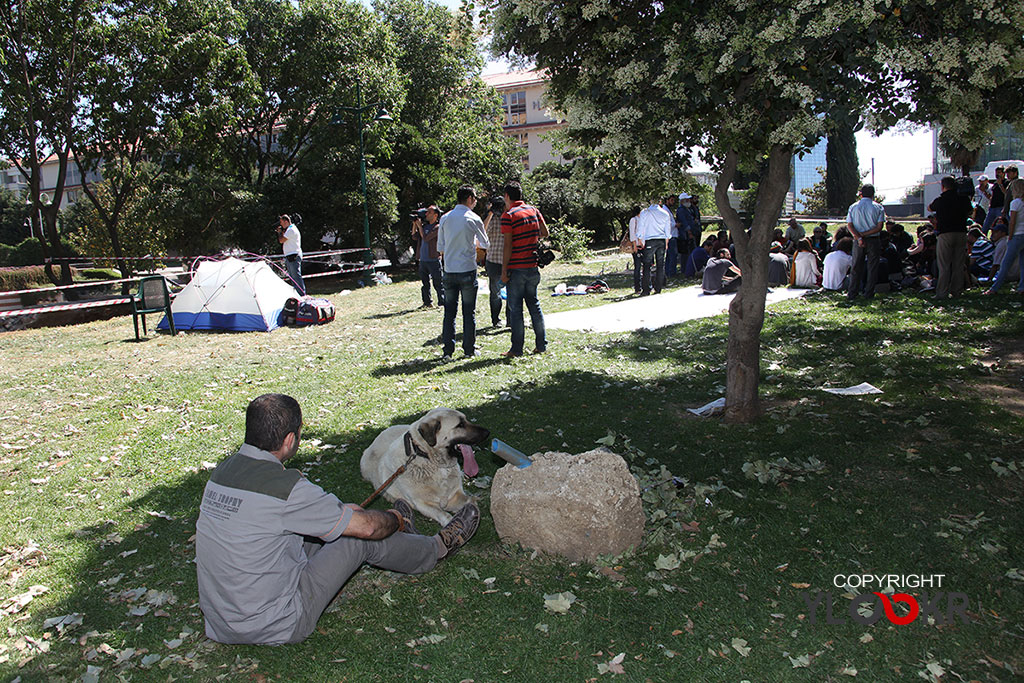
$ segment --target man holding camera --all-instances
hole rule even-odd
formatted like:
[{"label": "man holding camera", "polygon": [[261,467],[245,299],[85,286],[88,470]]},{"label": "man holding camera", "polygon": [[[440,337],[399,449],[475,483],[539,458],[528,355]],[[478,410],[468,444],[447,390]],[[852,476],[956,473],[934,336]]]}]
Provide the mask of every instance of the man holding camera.
[{"label": "man holding camera", "polygon": [[432,282],[437,295],[438,305],[443,308],[445,303],[441,272],[440,255],[437,248],[439,211],[436,206],[432,205],[425,209],[420,209],[410,216],[413,220],[412,234],[417,246],[416,250],[419,261],[419,272],[421,283],[422,308],[432,308],[430,288]]},{"label": "man holding camera", "polygon": [[293,223],[289,215],[280,215],[277,230],[279,243],[283,245],[283,252],[285,259],[285,266],[291,282],[301,295],[307,294],[301,274],[302,255],[300,231]]},{"label": "man holding camera", "polygon": [[511,331],[511,349],[502,355],[506,357],[522,356],[525,337],[523,314],[524,302],[530,313],[536,344],[534,354],[546,351],[546,338],[544,320],[537,296],[537,290],[540,280],[537,252],[540,240],[548,237],[548,229],[540,210],[521,201],[522,190],[519,183],[513,182],[506,185],[504,198],[507,209],[503,215],[501,231],[505,236],[502,279],[507,285],[507,318]]}]

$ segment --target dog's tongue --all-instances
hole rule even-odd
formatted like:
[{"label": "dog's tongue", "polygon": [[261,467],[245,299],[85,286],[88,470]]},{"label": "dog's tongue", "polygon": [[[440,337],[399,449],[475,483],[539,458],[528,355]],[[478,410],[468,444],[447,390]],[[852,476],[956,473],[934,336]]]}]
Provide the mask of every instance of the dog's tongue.
[{"label": "dog's tongue", "polygon": [[477,463],[471,446],[464,444],[460,444],[458,445],[463,457],[463,469],[465,474],[469,477],[474,477],[479,473],[479,468]]}]

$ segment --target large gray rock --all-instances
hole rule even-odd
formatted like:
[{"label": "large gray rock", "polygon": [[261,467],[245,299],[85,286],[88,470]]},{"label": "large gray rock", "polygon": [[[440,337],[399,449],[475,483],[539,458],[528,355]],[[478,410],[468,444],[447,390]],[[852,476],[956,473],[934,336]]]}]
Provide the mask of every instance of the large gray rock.
[{"label": "large gray rock", "polygon": [[491,512],[498,535],[503,541],[517,542],[525,547],[563,556],[571,560],[594,560],[600,555],[616,555],[639,544],[643,536],[644,518],[638,485],[621,456],[602,449],[574,455],[565,453],[549,452],[534,456],[532,465],[522,470],[507,464],[495,474],[491,488]]}]

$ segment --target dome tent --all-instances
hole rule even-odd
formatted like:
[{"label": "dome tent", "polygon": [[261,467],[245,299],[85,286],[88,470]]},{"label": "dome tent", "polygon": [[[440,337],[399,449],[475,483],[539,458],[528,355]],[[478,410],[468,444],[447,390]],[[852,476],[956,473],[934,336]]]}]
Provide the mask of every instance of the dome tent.
[{"label": "dome tent", "polygon": [[[279,326],[279,317],[287,299],[300,296],[294,288],[279,277],[266,262],[247,262],[234,258],[218,261],[203,261],[193,274],[192,280],[174,299],[170,310],[177,330],[269,331]],[[157,329],[168,329],[169,325],[165,315]]]}]

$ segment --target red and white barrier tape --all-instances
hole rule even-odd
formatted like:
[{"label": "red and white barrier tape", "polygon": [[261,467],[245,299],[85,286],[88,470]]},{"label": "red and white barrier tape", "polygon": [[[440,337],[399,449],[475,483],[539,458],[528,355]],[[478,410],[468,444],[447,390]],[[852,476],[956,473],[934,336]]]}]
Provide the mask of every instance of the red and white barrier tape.
[{"label": "red and white barrier tape", "polygon": [[[109,261],[170,261],[184,263],[198,259],[219,259],[219,256],[154,256],[132,257],[97,256],[65,257],[51,257],[45,260],[53,263],[62,262]],[[368,251],[365,247],[304,253],[303,259],[315,258],[352,253],[359,253]],[[242,260],[263,259],[274,260],[284,258],[284,254],[265,255],[246,253],[236,257]]]},{"label": "red and white barrier tape", "polygon": [[0,318],[14,317],[39,313],[45,313],[90,308],[94,308],[131,303],[131,298],[118,298],[69,304],[65,304],[22,309],[7,311],[0,311]]}]

